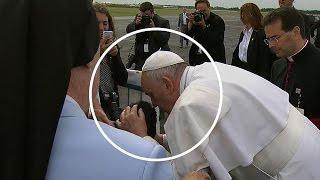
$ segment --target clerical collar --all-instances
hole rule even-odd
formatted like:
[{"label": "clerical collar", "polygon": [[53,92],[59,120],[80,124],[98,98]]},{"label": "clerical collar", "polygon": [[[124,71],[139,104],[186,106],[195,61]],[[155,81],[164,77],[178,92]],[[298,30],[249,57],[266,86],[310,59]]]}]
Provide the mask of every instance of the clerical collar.
[{"label": "clerical collar", "polygon": [[188,78],[189,71],[191,67],[189,66],[187,66],[184,71],[181,77],[180,84],[180,94],[182,94],[184,90],[187,86],[189,81]]},{"label": "clerical collar", "polygon": [[302,48],[297,52],[291,56],[290,55],[287,59],[289,60],[287,61],[294,62],[293,58],[291,57],[293,57],[301,52],[307,45],[309,41],[307,39],[306,42]]}]

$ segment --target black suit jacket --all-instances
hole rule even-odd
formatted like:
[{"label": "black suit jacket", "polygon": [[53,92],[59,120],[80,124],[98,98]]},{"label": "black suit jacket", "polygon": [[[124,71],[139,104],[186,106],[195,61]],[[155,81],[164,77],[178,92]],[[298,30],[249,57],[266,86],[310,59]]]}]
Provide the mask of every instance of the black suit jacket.
[{"label": "black suit jacket", "polygon": [[269,80],[270,79],[271,69],[272,63],[277,59],[276,56],[275,56],[264,42],[265,36],[266,38],[264,31],[261,29],[255,29],[252,33],[249,44],[247,54],[247,63],[242,62],[239,58],[239,46],[242,40],[244,35],[243,32],[241,32],[238,44],[233,53],[232,64],[233,65],[249,71],[262,77]]},{"label": "black suit jacket", "polygon": [[1,82],[0,99],[2,104],[1,113],[0,139],[1,143],[1,161],[0,180],[44,180],[57,124],[65,97],[67,91],[70,74],[70,69],[74,66],[85,64],[91,61],[98,48],[99,40],[99,33],[95,13],[91,6],[91,1],[85,0],[57,0],[53,1],[43,0],[0,0],[0,21],[2,25],[0,29],[0,53],[1,61],[0,72]]},{"label": "black suit jacket", "polygon": [[301,11],[300,10],[300,14],[302,15],[304,21],[305,29],[305,34],[306,38],[310,41],[310,34],[311,22],[310,17]]},{"label": "black suit jacket", "polygon": [[[170,37],[170,33],[162,31],[150,31],[152,32],[147,32],[136,34],[135,43],[135,53],[137,60],[138,58],[139,67],[135,69],[141,70],[142,67],[145,60],[152,54],[160,49],[163,50],[169,51],[170,49],[168,43]],[[156,28],[157,27],[158,27],[170,29],[170,25],[168,20],[161,17],[155,14],[153,18],[154,23]],[[126,29],[127,33],[144,28],[140,25],[136,25],[134,20],[133,22],[128,25]],[[149,53],[145,53],[144,50],[144,44],[148,42],[149,49]]]},{"label": "black suit jacket", "polygon": [[[289,85],[288,89],[286,90],[289,94],[290,103],[297,107],[300,98],[300,106],[305,112],[305,116],[309,118],[320,118],[320,78],[319,74],[320,64],[320,49],[317,48],[309,42],[305,48],[301,52],[296,55],[292,57],[294,61],[293,66],[293,73],[290,77],[293,83]],[[282,89],[284,89],[285,82],[287,69],[287,60],[283,59],[278,59],[280,60],[275,61],[272,67],[271,82],[273,83]],[[299,97],[298,89],[302,90],[301,91],[301,97]]]},{"label": "black suit jacket", "polygon": [[[208,52],[212,57],[214,61],[225,63],[226,63],[225,51],[224,42],[224,38],[225,24],[222,18],[219,16],[211,12],[209,17],[206,21],[205,20],[206,26],[205,30],[195,25],[194,24],[190,30],[189,30],[187,34],[192,37],[202,45]],[[209,59],[204,53],[200,54],[197,53],[199,48],[194,44],[192,44],[192,45],[189,52],[189,64],[193,66],[194,65],[198,65],[210,61]]]}]

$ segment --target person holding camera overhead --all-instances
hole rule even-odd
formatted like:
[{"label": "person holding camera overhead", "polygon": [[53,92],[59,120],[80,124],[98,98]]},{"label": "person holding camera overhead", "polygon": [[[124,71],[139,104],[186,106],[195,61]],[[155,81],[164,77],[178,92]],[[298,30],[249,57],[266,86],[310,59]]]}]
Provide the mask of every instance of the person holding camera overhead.
[{"label": "person holding camera overhead", "polygon": [[[131,67],[134,62],[135,64],[135,70],[141,70],[144,63],[147,58],[153,53],[159,50],[164,50],[169,51],[170,49],[168,43],[170,37],[170,33],[161,31],[152,31],[136,34],[135,45],[135,58],[130,60],[127,65],[127,69]],[[153,5],[149,2],[144,2],[139,6],[140,13],[136,15],[135,20],[127,26],[126,30],[128,34],[133,31],[145,28],[149,28],[156,27],[166,28],[170,29],[170,25],[168,20],[163,18],[156,14],[155,14]]]},{"label": "person holding camera overhead", "polygon": [[[114,121],[118,119],[121,111],[119,108],[118,91],[117,85],[123,85],[127,82],[128,74],[120,56],[119,46],[114,46],[108,53],[104,58],[100,65],[100,83],[99,90],[100,100],[100,104],[96,101],[94,101],[94,105],[96,116],[97,114],[98,119],[109,124],[109,119]],[[100,3],[94,3],[94,7],[99,24],[100,38],[100,55],[114,42],[115,34],[115,30],[113,20],[110,14],[107,9],[106,4]]]},{"label": "person holding camera overhead", "polygon": [[[210,11],[210,4],[208,0],[196,0],[195,4],[196,12],[189,14],[188,31],[188,35],[192,37],[202,45],[208,52],[212,56],[213,60],[222,63],[226,63],[224,40],[225,23],[221,17],[215,14]],[[210,61],[208,57],[204,53],[201,49],[194,44],[192,44],[189,53],[189,64],[192,66],[198,65]]]}]

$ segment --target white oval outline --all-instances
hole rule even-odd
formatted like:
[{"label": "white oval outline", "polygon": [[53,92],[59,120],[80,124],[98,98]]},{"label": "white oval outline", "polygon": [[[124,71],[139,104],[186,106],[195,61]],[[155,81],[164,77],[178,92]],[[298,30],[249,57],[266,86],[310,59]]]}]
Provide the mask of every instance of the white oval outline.
[{"label": "white oval outline", "polygon": [[[221,79],[220,74],[213,60],[213,59],[203,46],[195,40],[189,36],[176,30],[164,28],[146,28],[131,32],[125,35],[118,39],[109,46],[102,55],[95,66],[90,80],[89,89],[89,99],[90,109],[96,125],[99,131],[106,140],[114,147],[121,152],[133,158],[140,160],[152,162],[160,162],[172,160],[176,159],[185,155],[189,153],[198,147],[209,136],[216,125],[221,112],[222,107],[223,95],[223,91]],[[173,33],[182,36],[186,38],[197,45],[206,54],[214,68],[216,72],[218,80],[219,88],[219,104],[217,114],[213,124],[209,130],[205,135],[199,142],[189,149],[179,154],[172,156],[164,158],[152,158],[142,157],[131,153],[123,149],[113,142],[105,133],[98,122],[94,111],[92,99],[92,89],[94,77],[99,66],[101,62],[106,55],[111,49],[113,47],[124,39],[139,33],[146,32],[149,31],[163,31]]]}]

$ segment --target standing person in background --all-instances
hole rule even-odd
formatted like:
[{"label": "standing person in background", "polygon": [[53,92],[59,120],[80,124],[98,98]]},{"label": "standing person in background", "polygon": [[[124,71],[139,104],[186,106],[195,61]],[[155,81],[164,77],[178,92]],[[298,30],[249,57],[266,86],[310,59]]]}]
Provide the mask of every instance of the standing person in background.
[{"label": "standing person in background", "polygon": [[299,11],[293,8],[280,8],[267,15],[264,19],[264,27],[266,34],[266,42],[272,50],[280,59],[275,61],[272,67],[271,74],[271,82],[279,87],[288,93],[290,102],[292,105],[299,109],[299,111],[307,117],[319,128],[320,126],[320,108],[319,104],[320,100],[320,80],[319,76],[320,60],[320,49],[317,48],[308,41],[305,36],[303,18]]},{"label": "standing person in background", "polygon": [[245,3],[240,9],[240,18],[245,27],[243,31],[241,32],[239,42],[233,53],[232,65],[236,66],[251,72],[260,76],[266,79],[270,79],[271,66],[276,57],[273,55],[267,45],[264,43],[265,35],[262,24],[262,19],[263,17],[258,6],[252,3]]},{"label": "standing person in background", "polygon": [[[127,68],[131,67],[132,63],[135,63],[135,70],[141,70],[144,63],[147,58],[153,53],[159,50],[170,50],[168,43],[170,37],[170,33],[166,32],[156,31],[151,32],[147,32],[136,34],[135,43],[135,57],[134,62],[129,62]],[[149,2],[144,2],[139,6],[140,13],[136,15],[134,21],[127,26],[126,31],[128,33],[139,29],[157,27],[166,28],[170,29],[170,25],[168,20],[161,17],[155,13],[153,5]]]},{"label": "standing person in background", "polygon": [[[178,30],[181,32],[186,34],[188,31],[188,20],[189,22],[187,11],[185,7],[183,7],[182,11],[184,11],[180,14],[179,15],[178,26]],[[180,37],[180,48],[184,47],[183,46],[183,42],[185,39],[186,43],[186,46],[188,46],[189,42],[189,40],[181,36]]]},{"label": "standing person in background", "polygon": [[[299,11],[300,13],[303,17],[303,19],[305,27],[304,30],[305,28],[305,36],[310,42],[310,30],[311,24],[309,16],[300,11]],[[280,8],[286,7],[290,7],[294,8],[294,4],[293,6],[294,0],[278,0]]]},{"label": "standing person in background", "polygon": [[315,31],[317,32],[315,39],[314,45],[319,48],[320,48],[320,19],[311,27],[311,31],[310,34],[311,32],[311,37],[314,37],[315,35],[314,36],[314,31]]},{"label": "standing person in background", "polygon": [[[100,65],[100,85],[99,89],[100,101],[102,109],[99,107],[99,103],[95,103],[95,111],[103,122],[108,122],[108,119],[114,120],[114,121],[118,119],[119,111],[119,96],[118,89],[117,85],[123,85],[127,83],[128,74],[120,56],[120,50],[118,46],[114,46],[103,59]],[[113,19],[108,11],[105,3],[94,3],[94,7],[99,24],[100,38],[100,42],[101,54],[114,42],[115,36],[115,31]],[[104,112],[106,115],[105,117]]]},{"label": "standing person in background", "polygon": [[[221,17],[211,12],[209,0],[196,0],[195,5],[196,12],[189,14],[188,31],[188,35],[192,37],[202,45],[208,52],[212,56],[213,60],[219,62],[226,63],[224,40],[225,23]],[[192,44],[189,53],[189,62],[192,66],[201,64],[205,62],[210,62],[209,58],[204,54],[201,49],[194,44]]]}]

